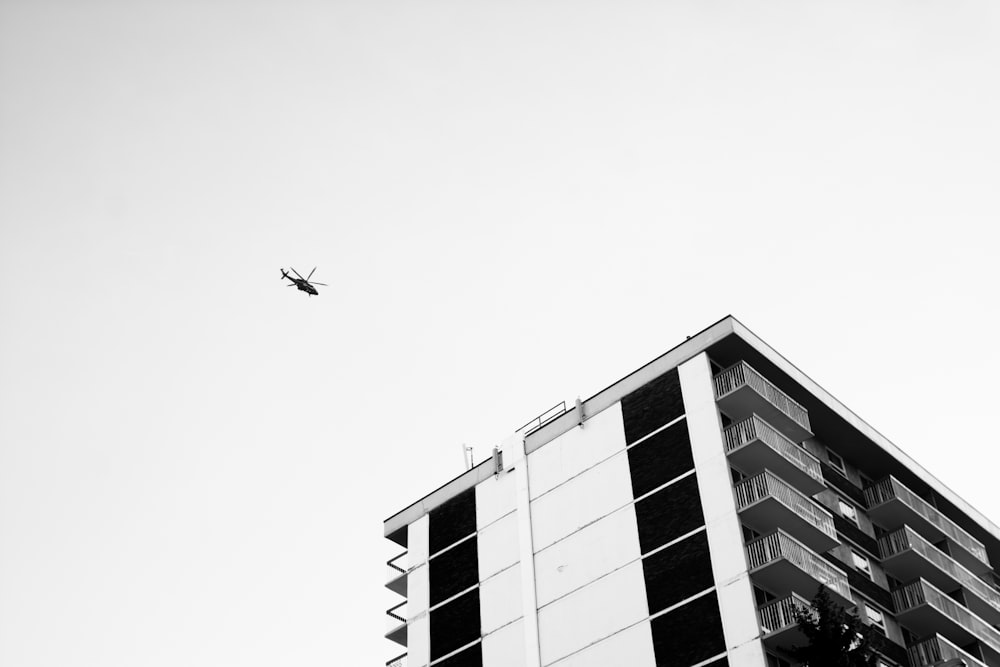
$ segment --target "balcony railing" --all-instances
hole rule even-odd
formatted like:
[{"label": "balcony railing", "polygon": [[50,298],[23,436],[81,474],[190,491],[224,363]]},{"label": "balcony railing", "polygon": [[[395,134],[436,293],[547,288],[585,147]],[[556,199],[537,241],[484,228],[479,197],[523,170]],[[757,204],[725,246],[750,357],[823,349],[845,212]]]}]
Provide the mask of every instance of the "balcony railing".
[{"label": "balcony railing", "polygon": [[758,614],[763,634],[769,634],[797,624],[796,611],[800,609],[807,609],[811,608],[811,603],[803,597],[794,593],[790,596],[766,604],[758,609]]},{"label": "balcony railing", "polygon": [[407,646],[407,624],[405,606],[406,600],[390,608],[386,611],[387,617],[387,625],[386,638],[396,642],[403,646]]},{"label": "balcony railing", "polygon": [[[734,459],[739,458],[738,464],[746,472],[757,472],[766,465],[779,471],[785,479],[794,480],[799,487],[810,493],[815,493],[825,486],[824,479],[819,460],[794,443],[757,415],[755,414],[750,417],[727,427],[724,432],[726,450]],[[761,453],[755,454],[749,450],[754,448],[761,449],[761,445],[767,446]]]},{"label": "balcony railing", "polygon": [[[958,627],[965,638],[977,638],[988,648],[1000,655],[1000,631],[942,592],[925,580],[921,579],[892,591],[894,605],[901,622],[918,632],[941,628],[940,622],[921,620],[916,617],[910,618],[905,614],[926,604]],[[926,630],[918,626],[928,625]]]},{"label": "balcony railing", "polygon": [[[742,389],[750,389],[765,402],[761,405],[767,407],[768,411],[781,415],[790,422],[792,433],[788,434],[795,440],[801,440],[811,435],[808,411],[769,381],[747,363],[741,361],[715,376],[714,381],[717,401],[735,407],[745,406],[746,402],[735,399]],[[764,414],[769,420],[773,414]]]},{"label": "balcony railing", "polygon": [[409,552],[405,551],[387,561],[387,580],[386,587],[400,595],[407,596],[407,587],[405,563],[405,558]]},{"label": "balcony railing", "polygon": [[[904,527],[879,539],[879,551],[885,567],[899,579],[908,580],[916,576],[921,576],[949,590],[957,583],[982,602],[975,605],[974,611],[992,621],[1000,621],[1000,593],[994,589],[976,575],[907,526]],[[913,551],[936,570],[930,573],[918,563],[906,563],[900,556],[904,556],[907,551]],[[970,607],[974,606],[970,600]]]},{"label": "balcony railing", "polygon": [[907,651],[912,667],[924,667],[940,662],[957,658],[964,660],[968,667],[986,667],[984,663],[956,646],[940,635],[936,635],[911,646]]},{"label": "balcony railing", "polygon": [[399,575],[407,572],[403,559],[407,556],[408,552],[404,551],[388,561],[387,562],[387,567],[388,579],[392,579],[398,577]]},{"label": "balcony railing", "polygon": [[[766,470],[764,472],[739,482],[735,487],[737,507],[739,511],[749,510],[754,504],[772,498],[789,512],[821,535],[821,539],[816,539],[800,531],[795,533],[796,537],[805,542],[811,547],[824,551],[839,543],[832,515],[816,503],[793,488],[771,472]],[[772,516],[762,514],[757,518],[752,517],[746,522],[761,533],[781,525],[791,531],[796,529],[778,516]]]},{"label": "balcony railing", "polygon": [[386,667],[407,667],[407,655],[409,655],[405,653],[386,662]]},{"label": "balcony railing", "polygon": [[956,558],[973,571],[979,573],[989,569],[989,562],[985,546],[958,525],[893,477],[889,476],[864,489],[866,503],[870,514],[877,515],[874,511],[894,500],[899,501],[909,510],[906,522],[933,541],[943,536],[947,538],[970,555],[973,559],[956,554]]},{"label": "balcony railing", "polygon": [[[823,584],[846,600],[851,600],[850,588],[846,574],[780,530],[774,533],[752,541],[746,546],[750,570],[754,570],[780,559],[790,562],[816,582]],[[812,593],[817,586],[810,585],[805,592]],[[788,582],[788,577],[782,577]]]}]

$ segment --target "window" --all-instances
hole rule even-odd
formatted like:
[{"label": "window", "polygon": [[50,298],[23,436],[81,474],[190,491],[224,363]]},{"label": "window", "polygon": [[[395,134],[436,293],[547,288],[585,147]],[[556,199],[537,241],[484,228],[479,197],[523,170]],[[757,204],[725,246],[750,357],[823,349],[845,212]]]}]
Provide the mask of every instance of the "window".
[{"label": "window", "polygon": [[874,626],[884,634],[885,632],[885,627],[884,618],[882,612],[866,603],[864,604],[867,617],[871,625]]},{"label": "window", "polygon": [[872,577],[871,566],[868,558],[867,557],[852,550],[852,558],[855,568],[864,573],[870,578]]},{"label": "window", "polygon": [[831,466],[838,470],[842,473],[846,473],[844,462],[842,458],[831,450],[827,448],[827,455],[828,461]]},{"label": "window", "polygon": [[838,499],[838,506],[841,515],[852,522],[856,525],[858,524],[857,512],[854,506],[842,499]]},{"label": "window", "polygon": [[776,596],[754,585],[753,589],[756,603],[758,607],[762,606],[776,599]]}]

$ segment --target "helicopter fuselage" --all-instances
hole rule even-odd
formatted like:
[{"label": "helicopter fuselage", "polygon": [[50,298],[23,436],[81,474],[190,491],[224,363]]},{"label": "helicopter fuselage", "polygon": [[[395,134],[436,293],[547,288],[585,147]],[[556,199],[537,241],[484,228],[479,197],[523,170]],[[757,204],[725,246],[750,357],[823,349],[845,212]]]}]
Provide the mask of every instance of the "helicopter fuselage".
[{"label": "helicopter fuselage", "polygon": [[302,281],[295,281],[297,289],[305,292],[311,295],[318,295],[318,290],[317,290],[309,284]]},{"label": "helicopter fuselage", "polygon": [[[294,277],[283,269],[281,269],[282,277],[291,281],[290,286],[294,285],[299,290],[305,292],[311,296],[320,294],[313,284],[309,282],[308,278],[311,278],[313,272],[315,272],[315,267],[307,278],[302,278],[293,268],[292,271],[298,277]],[[316,284],[326,285],[322,283],[318,283]]]}]

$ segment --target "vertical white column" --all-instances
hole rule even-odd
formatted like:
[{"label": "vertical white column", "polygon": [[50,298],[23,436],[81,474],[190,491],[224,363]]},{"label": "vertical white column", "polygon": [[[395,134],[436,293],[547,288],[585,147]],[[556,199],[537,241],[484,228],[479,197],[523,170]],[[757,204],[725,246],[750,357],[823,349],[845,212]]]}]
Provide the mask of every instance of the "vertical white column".
[{"label": "vertical white column", "polygon": [[756,606],[748,571],[743,538],[733,493],[729,465],[726,457],[720,419],[716,405],[711,368],[707,355],[703,352],[678,368],[701,501],[706,523],[706,529],[729,662],[734,667],[766,667],[766,659],[760,637]]},{"label": "vertical white column", "polygon": [[429,613],[429,568],[428,564],[429,548],[429,515],[425,514],[409,525],[407,537],[408,561],[406,617],[408,621],[407,634],[407,661],[413,667],[422,667],[430,663]]},{"label": "vertical white column", "polygon": [[523,434],[516,433],[503,442],[503,448],[505,465],[514,468],[520,563],[521,595],[523,610],[523,625],[525,645],[525,667],[540,667],[540,653],[533,543],[530,503],[530,495],[528,471],[528,460],[525,450]]}]

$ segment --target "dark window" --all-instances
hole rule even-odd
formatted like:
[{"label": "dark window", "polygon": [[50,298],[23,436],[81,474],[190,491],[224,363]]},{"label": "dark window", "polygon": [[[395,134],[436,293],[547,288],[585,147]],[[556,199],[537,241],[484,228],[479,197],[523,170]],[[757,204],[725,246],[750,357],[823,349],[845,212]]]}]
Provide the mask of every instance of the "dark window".
[{"label": "dark window", "polygon": [[477,588],[436,609],[430,611],[430,645],[431,659],[435,660],[456,650],[480,638],[481,632],[479,589]]},{"label": "dark window", "polygon": [[472,537],[429,560],[429,586],[430,602],[432,606],[445,600],[478,583],[478,566],[477,537]]},{"label": "dark window", "polygon": [[721,618],[715,591],[651,620],[651,625],[656,663],[657,667],[689,667],[724,652],[725,648]]},{"label": "dark window", "polygon": [[630,444],[684,414],[683,402],[677,369],[672,369],[626,396],[621,400],[626,440],[626,444]]},{"label": "dark window", "polygon": [[463,492],[429,512],[429,546],[432,555],[474,532],[476,528],[475,488]]},{"label": "dark window", "polygon": [[760,607],[776,599],[776,596],[765,590],[754,586],[753,588],[755,600],[758,607]]},{"label": "dark window", "polygon": [[458,653],[439,663],[436,663],[434,667],[482,667],[483,663],[482,650],[482,643],[480,642]]},{"label": "dark window", "polygon": [[637,498],[686,472],[694,467],[686,420],[683,420],[659,432],[628,450],[628,455],[633,492],[633,497]]},{"label": "dark window", "polygon": [[649,612],[653,614],[709,588],[714,584],[706,532],[701,532],[642,559]]},{"label": "dark window", "polygon": [[635,505],[641,552],[646,553],[705,524],[701,506],[695,474],[693,474],[639,501]]}]

